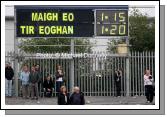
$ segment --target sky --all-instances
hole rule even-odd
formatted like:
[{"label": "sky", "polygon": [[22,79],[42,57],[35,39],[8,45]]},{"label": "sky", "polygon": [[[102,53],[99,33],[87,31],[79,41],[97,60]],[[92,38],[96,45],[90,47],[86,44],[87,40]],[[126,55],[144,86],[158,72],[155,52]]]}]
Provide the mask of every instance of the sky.
[{"label": "sky", "polygon": [[[146,13],[149,15],[147,16],[154,17],[155,15],[155,9],[150,6],[143,6],[143,9],[142,6],[128,6],[131,7],[135,7],[139,9],[141,13],[145,14]],[[5,15],[8,16],[14,16],[14,6],[6,6],[5,11]],[[131,9],[130,10],[131,12]]]}]

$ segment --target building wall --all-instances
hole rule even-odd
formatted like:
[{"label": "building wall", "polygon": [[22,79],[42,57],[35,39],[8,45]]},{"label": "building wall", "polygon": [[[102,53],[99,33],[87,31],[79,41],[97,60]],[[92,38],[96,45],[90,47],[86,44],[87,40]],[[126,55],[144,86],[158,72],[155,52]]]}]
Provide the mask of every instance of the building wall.
[{"label": "building wall", "polygon": [[6,20],[5,23],[5,49],[6,53],[8,51],[14,51],[14,21],[12,20]]}]

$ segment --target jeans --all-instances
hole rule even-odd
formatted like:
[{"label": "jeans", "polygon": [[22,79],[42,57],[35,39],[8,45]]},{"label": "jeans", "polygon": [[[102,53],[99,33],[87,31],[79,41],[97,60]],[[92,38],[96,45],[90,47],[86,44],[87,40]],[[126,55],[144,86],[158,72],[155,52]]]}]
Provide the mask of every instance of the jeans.
[{"label": "jeans", "polygon": [[121,96],[121,82],[116,82],[116,96]]},{"label": "jeans", "polygon": [[145,85],[145,94],[147,101],[148,101],[152,102],[154,97],[154,90],[152,85]]},{"label": "jeans", "polygon": [[29,85],[28,84],[26,85],[22,85],[22,89],[23,97],[27,97],[27,99],[30,95],[29,90]]},{"label": "jeans", "polygon": [[52,88],[51,91],[48,91],[48,89],[45,89],[44,95],[47,97],[51,97],[52,95]]},{"label": "jeans", "polygon": [[56,89],[57,95],[60,91],[60,89],[63,83],[62,81],[56,81]]},{"label": "jeans", "polygon": [[32,84],[31,82],[30,84],[30,88],[31,98],[35,98],[36,95],[37,99],[39,95],[38,90],[38,83]]},{"label": "jeans", "polygon": [[8,96],[12,96],[12,80],[9,80],[5,79],[5,95]]}]

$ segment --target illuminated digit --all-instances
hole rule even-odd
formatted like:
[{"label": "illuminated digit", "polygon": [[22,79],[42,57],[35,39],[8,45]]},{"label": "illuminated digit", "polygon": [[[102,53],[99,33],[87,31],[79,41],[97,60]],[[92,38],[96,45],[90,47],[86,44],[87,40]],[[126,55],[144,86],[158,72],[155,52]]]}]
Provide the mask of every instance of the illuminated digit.
[{"label": "illuminated digit", "polygon": [[117,19],[116,16],[117,18],[117,13],[115,13],[114,15],[114,19],[115,23]]},{"label": "illuminated digit", "polygon": [[116,34],[117,26],[118,25],[111,25],[110,35],[111,33],[111,35],[115,35]]},{"label": "illuminated digit", "polygon": [[104,26],[102,26],[102,34],[104,34]]},{"label": "illuminated digit", "polygon": [[102,18],[101,16],[102,20],[103,22],[104,17],[104,13],[102,13]]},{"label": "illuminated digit", "polygon": [[119,21],[121,22],[125,21],[125,19],[124,12],[120,12],[119,15]]},{"label": "illuminated digit", "polygon": [[119,35],[125,35],[125,33],[126,25],[119,25]]}]

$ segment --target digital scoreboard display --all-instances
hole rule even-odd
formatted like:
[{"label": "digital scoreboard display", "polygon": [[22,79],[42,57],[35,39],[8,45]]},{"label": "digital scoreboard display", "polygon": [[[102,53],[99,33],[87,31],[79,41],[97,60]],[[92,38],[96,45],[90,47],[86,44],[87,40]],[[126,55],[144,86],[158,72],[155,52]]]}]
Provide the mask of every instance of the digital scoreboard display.
[{"label": "digital scoreboard display", "polygon": [[116,10],[112,9],[114,10],[96,10],[96,36],[128,36],[128,10]]},{"label": "digital scoreboard display", "polygon": [[25,6],[20,5],[17,6],[15,6],[15,10],[16,32],[16,37],[86,37],[107,36],[128,36],[128,7],[127,5],[123,5],[101,6],[69,6],[71,7],[63,6],[64,7],[51,5],[52,6],[42,6],[38,5],[32,6],[25,5]]},{"label": "digital scoreboard display", "polygon": [[48,8],[43,7],[35,8],[28,8],[25,7],[21,8],[17,8],[16,11],[16,36],[19,37],[92,37],[94,34],[94,23],[93,25],[94,19],[94,14],[91,9],[83,9],[85,10],[80,9],[76,10],[77,9],[64,9]]}]

